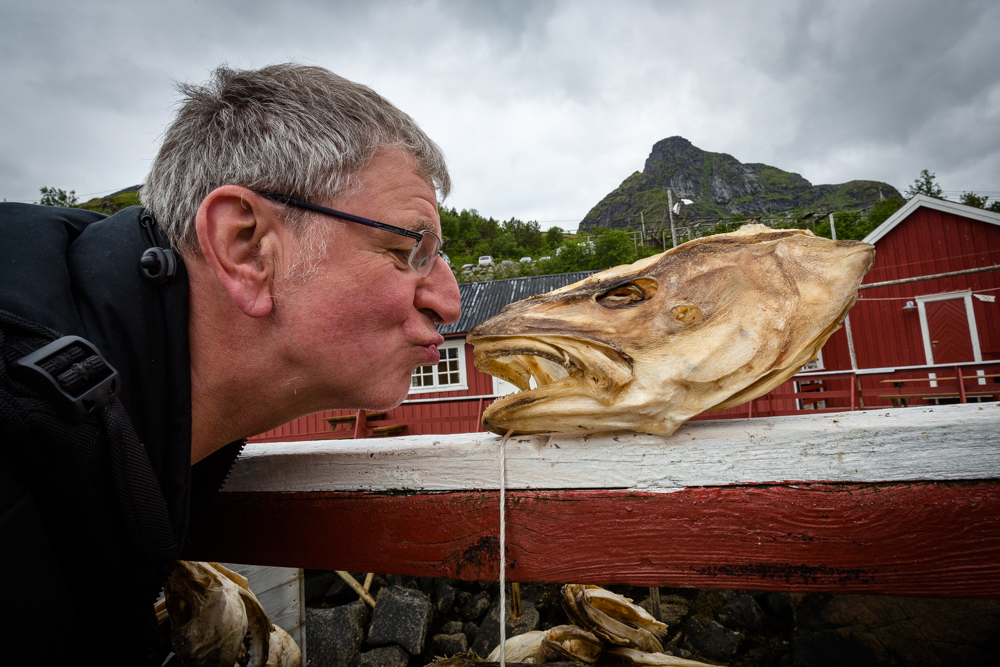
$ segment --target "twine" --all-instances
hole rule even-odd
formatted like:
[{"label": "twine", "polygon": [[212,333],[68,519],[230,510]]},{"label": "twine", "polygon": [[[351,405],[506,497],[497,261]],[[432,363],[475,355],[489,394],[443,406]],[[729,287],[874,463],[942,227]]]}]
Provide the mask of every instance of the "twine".
[{"label": "twine", "polygon": [[505,566],[505,449],[507,441],[514,431],[510,429],[500,441],[500,524],[499,547],[499,582],[500,590],[499,607],[500,629],[500,667],[505,667],[506,612]]}]

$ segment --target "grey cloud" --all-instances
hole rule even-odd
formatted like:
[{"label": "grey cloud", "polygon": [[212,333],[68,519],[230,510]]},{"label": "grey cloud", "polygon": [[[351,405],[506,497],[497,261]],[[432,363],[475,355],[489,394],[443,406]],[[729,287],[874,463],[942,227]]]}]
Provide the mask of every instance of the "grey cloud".
[{"label": "grey cloud", "polygon": [[201,82],[221,61],[247,68],[287,60],[318,64],[373,87],[416,118],[447,151],[456,186],[450,205],[473,207],[496,217],[578,218],[642,164],[654,141],[679,133],[701,147],[799,172],[816,183],[874,177],[904,188],[923,167],[936,171],[945,188],[990,190],[1000,178],[1000,46],[1000,7],[985,1],[954,3],[842,0],[835,2],[781,2],[529,1],[489,3],[448,0],[357,2],[318,0],[143,3],[56,1],[0,4],[0,22],[9,30],[0,44],[0,84],[6,95],[0,99],[0,197],[34,199],[41,184],[87,192],[113,190],[140,181],[171,111],[174,80]]}]

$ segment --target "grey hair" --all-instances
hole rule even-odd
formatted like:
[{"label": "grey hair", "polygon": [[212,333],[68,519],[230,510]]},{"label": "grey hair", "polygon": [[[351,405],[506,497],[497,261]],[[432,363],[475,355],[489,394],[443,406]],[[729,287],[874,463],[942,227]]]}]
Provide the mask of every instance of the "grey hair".
[{"label": "grey hair", "polygon": [[[369,88],[345,79],[323,68],[290,63],[273,65],[257,70],[237,70],[221,65],[204,86],[182,83],[177,85],[182,99],[140,194],[142,204],[153,213],[174,247],[182,251],[199,249],[194,221],[201,202],[213,190],[224,185],[237,185],[259,192],[273,192],[314,202],[329,202],[355,188],[356,177],[381,148],[405,148],[415,159],[418,171],[444,200],[451,188],[450,179],[441,150],[410,117]],[[287,212],[293,232],[300,235],[310,216]]]}]

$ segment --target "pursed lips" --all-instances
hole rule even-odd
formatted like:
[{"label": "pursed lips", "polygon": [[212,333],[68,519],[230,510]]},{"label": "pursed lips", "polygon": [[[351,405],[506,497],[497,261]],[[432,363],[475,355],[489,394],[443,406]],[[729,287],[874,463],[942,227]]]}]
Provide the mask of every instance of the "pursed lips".
[{"label": "pursed lips", "polygon": [[426,362],[421,362],[421,365],[436,365],[440,360],[440,353],[438,349],[438,346],[444,343],[444,338],[438,334],[437,336],[429,341],[423,343],[419,343],[418,347],[422,348],[428,359]]}]

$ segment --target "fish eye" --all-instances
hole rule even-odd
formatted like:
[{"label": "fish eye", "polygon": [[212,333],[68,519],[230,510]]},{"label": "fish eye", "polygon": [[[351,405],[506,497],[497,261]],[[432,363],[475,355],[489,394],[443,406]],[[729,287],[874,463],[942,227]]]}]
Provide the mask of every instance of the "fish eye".
[{"label": "fish eye", "polygon": [[597,304],[609,309],[618,309],[639,304],[651,297],[656,291],[656,281],[649,279],[642,279],[616,286],[596,297]]}]

